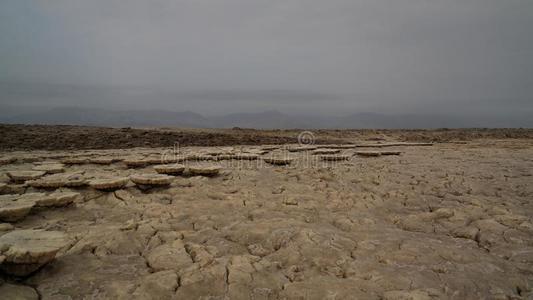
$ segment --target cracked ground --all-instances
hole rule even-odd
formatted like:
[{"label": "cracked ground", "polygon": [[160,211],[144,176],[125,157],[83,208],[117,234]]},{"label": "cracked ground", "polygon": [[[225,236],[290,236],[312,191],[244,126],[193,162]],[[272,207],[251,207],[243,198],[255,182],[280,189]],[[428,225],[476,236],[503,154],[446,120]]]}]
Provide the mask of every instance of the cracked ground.
[{"label": "cracked ground", "polygon": [[[259,160],[249,161],[224,160],[208,163],[222,166],[222,172],[216,177],[176,176],[170,186],[140,189],[130,181],[125,188],[105,193],[88,187],[57,189],[80,192],[81,196],[70,206],[32,211],[27,217],[6,227],[1,234],[20,229],[41,229],[65,232],[71,242],[56,255],[55,259],[28,277],[18,278],[3,274],[0,283],[32,289],[40,299],[531,299],[533,292],[533,142],[529,139],[482,139],[461,143],[438,143],[430,147],[398,146],[389,149],[401,151],[400,155],[372,157],[352,156],[356,149],[342,149],[340,155],[349,155],[351,159],[327,164],[313,160],[307,151],[289,153],[282,146],[259,156],[288,155],[296,159],[290,166],[271,166]],[[17,161],[0,166],[1,181],[7,184],[3,193],[27,193],[41,190],[9,182],[6,172],[12,170],[30,170],[40,161],[60,161],[64,157],[92,158],[105,157],[156,156],[167,149],[136,148],[119,150],[28,151],[4,152],[4,156],[16,157]],[[155,172],[152,165],[130,169],[120,161],[108,165],[80,164],[65,166],[65,172],[78,172],[88,179]],[[197,154],[219,151],[220,147],[187,147],[183,151]],[[225,151],[256,152],[263,147],[257,146],[225,147]]]}]

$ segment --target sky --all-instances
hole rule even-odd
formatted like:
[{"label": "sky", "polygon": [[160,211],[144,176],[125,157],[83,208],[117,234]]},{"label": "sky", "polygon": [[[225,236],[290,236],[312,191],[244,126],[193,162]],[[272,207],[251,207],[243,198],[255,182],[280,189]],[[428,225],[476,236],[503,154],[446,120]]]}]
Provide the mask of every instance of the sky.
[{"label": "sky", "polygon": [[0,5],[0,104],[16,106],[74,106],[116,109],[157,109],[177,111],[189,110],[208,115],[269,110],[274,109],[295,114],[338,115],[361,112],[469,115],[487,115],[512,118],[533,113],[533,0],[257,0],[43,0],[1,0]]}]

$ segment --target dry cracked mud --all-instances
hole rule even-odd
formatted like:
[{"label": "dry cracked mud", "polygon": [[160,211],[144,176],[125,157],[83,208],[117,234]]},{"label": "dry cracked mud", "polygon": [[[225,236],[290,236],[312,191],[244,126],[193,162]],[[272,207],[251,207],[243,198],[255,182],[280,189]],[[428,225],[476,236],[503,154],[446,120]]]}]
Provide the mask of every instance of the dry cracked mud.
[{"label": "dry cracked mud", "polygon": [[[0,255],[0,269],[9,270],[0,275],[0,298],[39,299],[532,299],[533,289],[533,139],[494,139],[484,138],[461,143],[444,142],[426,146],[400,144],[388,146],[386,150],[400,155],[358,156],[355,151],[374,151],[371,147],[338,147],[340,160],[327,161],[309,151],[287,151],[300,147],[294,144],[283,146],[183,147],[180,157],[215,157],[207,164],[221,166],[219,174],[207,177],[188,172],[170,177],[169,185],[141,188],[125,178],[136,178],[141,185],[160,178],[154,168],[162,159],[147,159],[168,154],[168,148],[142,148],[107,150],[9,151],[0,154],[1,201],[13,201],[29,193],[78,193],[71,204],[35,208],[31,205],[14,219],[8,217],[0,226],[0,244],[18,245],[18,253],[33,253],[34,260],[19,260],[31,266],[20,272],[13,272],[16,254]],[[58,163],[65,162],[64,172],[21,183],[11,181],[8,172],[32,171],[43,162]],[[290,165],[274,165],[264,161],[272,157],[291,160]],[[236,159],[240,153],[255,153],[256,159]],[[142,163],[127,164],[119,160],[133,157]],[[182,160],[183,167],[196,166],[199,162]],[[89,183],[98,184],[105,190],[94,189]]]}]

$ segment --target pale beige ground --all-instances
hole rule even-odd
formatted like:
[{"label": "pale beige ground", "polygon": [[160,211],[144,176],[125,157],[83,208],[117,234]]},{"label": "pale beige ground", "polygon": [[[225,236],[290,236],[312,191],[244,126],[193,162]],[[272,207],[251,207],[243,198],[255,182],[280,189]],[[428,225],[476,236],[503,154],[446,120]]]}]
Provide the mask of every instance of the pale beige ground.
[{"label": "pale beige ground", "polygon": [[[1,281],[33,287],[43,299],[442,299],[530,299],[533,289],[533,140],[482,140],[459,143],[443,143],[432,146],[391,147],[386,149],[403,151],[400,156],[354,157],[349,160],[330,162],[310,159],[309,153],[275,150],[259,157],[288,155],[296,160],[289,166],[272,166],[259,160],[210,162],[224,167],[216,177],[176,177],[170,186],[141,190],[130,181],[127,187],[113,192],[101,192],[88,187],[65,189],[80,192],[83,196],[70,206],[34,210],[23,220],[1,227],[0,235],[16,229],[42,229],[65,232],[72,241],[53,261],[27,278],[15,278],[4,274]],[[50,152],[2,152],[3,157],[17,157],[17,161],[0,166],[0,181],[6,184],[1,193],[47,191],[10,183],[5,172],[15,170],[32,170],[39,161],[59,161],[65,157],[97,158],[101,156],[120,157],[156,157],[168,149],[138,149]],[[129,170],[121,161],[109,165],[87,164],[65,165],[66,173],[81,171],[86,179],[122,177],[140,173],[156,173],[151,166]],[[262,146],[185,148],[186,153],[251,151]],[[11,295],[18,287],[4,283],[0,290]],[[342,149],[341,155],[350,155],[359,150],[377,150],[368,148]],[[20,295],[36,296],[31,290],[19,285]]]}]

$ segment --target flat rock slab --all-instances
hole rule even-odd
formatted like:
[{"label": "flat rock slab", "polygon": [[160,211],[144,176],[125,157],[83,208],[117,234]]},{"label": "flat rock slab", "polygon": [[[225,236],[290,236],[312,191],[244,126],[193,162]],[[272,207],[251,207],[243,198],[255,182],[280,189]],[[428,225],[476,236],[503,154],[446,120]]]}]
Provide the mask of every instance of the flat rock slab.
[{"label": "flat rock slab", "polygon": [[4,284],[0,284],[0,294],[2,297],[2,299],[19,300],[38,300],[39,296],[37,292],[32,287],[28,286],[11,284],[7,283],[2,283]]},{"label": "flat rock slab", "polygon": [[265,151],[271,151],[276,150],[280,148],[280,146],[273,145],[271,146],[263,146],[261,149]]},{"label": "flat rock slab", "polygon": [[40,198],[36,198],[36,206],[41,207],[62,207],[71,204],[78,197],[82,194],[75,192],[55,192]]},{"label": "flat rock slab", "polygon": [[88,158],[77,158],[71,157],[73,158],[65,158],[60,161],[64,164],[70,165],[85,164],[89,162]]},{"label": "flat rock slab", "polygon": [[19,195],[0,195],[0,220],[8,222],[15,222],[22,219],[29,214],[31,210],[36,204],[35,200],[27,198],[23,198]]},{"label": "flat rock slab", "polygon": [[49,206],[53,206],[49,203],[53,203],[55,201],[55,197],[53,196],[48,195],[45,193],[27,193],[25,194],[17,195],[17,200],[15,201],[18,201],[22,203],[27,202],[32,202],[36,205],[33,206],[40,206],[44,207]]},{"label": "flat rock slab", "polygon": [[29,180],[34,180],[39,178],[45,175],[47,173],[43,171],[9,171],[8,173],[7,171],[7,176],[14,182],[20,183]]},{"label": "flat rock slab", "polygon": [[188,156],[187,156],[186,160],[191,161],[207,161],[216,160],[217,157],[215,156],[203,154],[192,154]]},{"label": "flat rock slab", "polygon": [[381,155],[399,155],[403,152],[399,151],[380,151]]},{"label": "flat rock slab", "polygon": [[329,149],[326,148],[322,149],[317,149],[312,152],[314,155],[335,154],[340,153],[341,149]]},{"label": "flat rock slab", "polygon": [[51,194],[41,193],[31,193],[11,195],[4,195],[0,196],[0,220],[10,222],[18,221],[28,215],[33,207],[58,207],[65,206],[73,202],[81,194],[74,192],[56,192]]},{"label": "flat rock slab", "polygon": [[41,164],[37,165],[32,168],[35,171],[42,171],[46,173],[47,174],[53,174],[62,173],[65,171],[64,166],[64,164],[58,163],[48,163],[44,164]]},{"label": "flat rock slab", "polygon": [[332,145],[322,145],[318,146],[318,148],[322,148],[337,149],[351,149],[357,147],[357,145],[353,144],[336,144]]},{"label": "flat rock slab", "polygon": [[288,165],[290,164],[295,160],[291,158],[277,157],[271,157],[269,158],[263,158],[263,162],[264,161],[267,163],[275,165]]},{"label": "flat rock slab", "polygon": [[88,162],[93,164],[108,165],[112,164],[113,163],[121,161],[121,159],[120,158],[110,157],[98,157],[96,158],[90,158]]},{"label": "flat rock slab", "polygon": [[315,150],[318,148],[315,146],[302,146],[298,147],[291,147],[286,149],[290,152],[294,152],[311,151]]},{"label": "flat rock slab", "polygon": [[162,174],[138,174],[136,175],[131,175],[130,178],[131,181],[138,185],[153,186],[162,186],[169,185],[173,181],[174,177]]},{"label": "flat rock slab", "polygon": [[194,166],[189,166],[188,170],[191,175],[210,176],[214,176],[218,174],[222,169],[222,167],[217,165],[198,165]]},{"label": "flat rock slab", "polygon": [[0,157],[0,165],[5,165],[13,163],[17,161],[17,158],[13,157]]},{"label": "flat rock slab", "polygon": [[348,155],[322,155],[321,154],[320,159],[327,161],[336,161],[349,160],[350,158],[350,156]]},{"label": "flat rock slab", "polygon": [[162,174],[177,175],[182,174],[185,169],[185,166],[180,164],[166,164],[164,165],[158,165],[154,166],[154,169],[157,173]]},{"label": "flat rock slab", "polygon": [[232,159],[241,160],[257,160],[259,157],[260,156],[256,154],[246,153],[241,153],[233,155]]},{"label": "flat rock slab", "polygon": [[152,160],[143,158],[129,158],[131,159],[126,159],[123,161],[126,166],[131,168],[135,168],[147,166],[153,163]]},{"label": "flat rock slab", "polygon": [[4,261],[0,264],[0,268],[5,272],[17,276],[26,276],[32,273],[47,263],[54,259],[57,252],[68,244],[69,240],[64,233],[55,231],[33,230],[16,230],[0,236],[0,255],[4,256]]},{"label": "flat rock slab", "polygon": [[63,174],[55,174],[43,177],[39,179],[31,181],[28,181],[28,185],[35,188],[49,188],[72,187],[79,187],[87,185],[87,181],[81,173],[67,173]]},{"label": "flat rock slab", "polygon": [[356,150],[355,155],[367,157],[374,157],[381,156],[381,152],[379,151],[357,151]]},{"label": "flat rock slab", "polygon": [[90,181],[89,184],[92,188],[99,190],[113,190],[120,189],[126,186],[129,181],[129,178],[125,177],[114,177],[116,178],[112,178],[98,179]]}]

